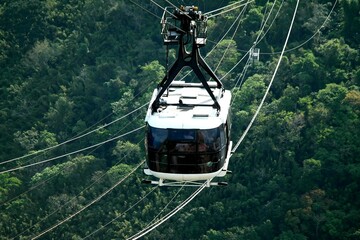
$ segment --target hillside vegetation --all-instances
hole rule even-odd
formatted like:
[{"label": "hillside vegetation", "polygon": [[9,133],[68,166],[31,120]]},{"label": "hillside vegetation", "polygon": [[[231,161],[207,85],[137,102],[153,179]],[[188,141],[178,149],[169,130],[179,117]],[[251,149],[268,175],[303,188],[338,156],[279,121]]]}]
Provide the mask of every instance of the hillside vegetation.
[{"label": "hillside vegetation", "polygon": [[[0,173],[0,239],[31,239],[80,210],[80,213],[43,235],[42,239],[80,239],[87,236],[94,239],[126,239],[144,228],[155,218],[164,215],[190,195],[195,188],[160,188],[142,184],[142,165],[123,181],[144,159],[144,130],[135,131],[125,136],[115,138],[144,125],[145,105],[150,99],[153,90],[166,72],[165,48],[162,42],[159,23],[162,10],[148,0],[2,0],[0,7]],[[231,159],[229,167],[233,174],[220,179],[228,182],[229,186],[207,188],[187,206],[168,221],[144,237],[144,239],[194,239],[209,240],[232,239],[275,239],[279,240],[332,239],[360,239],[360,8],[360,0],[315,0],[301,1],[284,58],[264,106],[250,131]],[[210,19],[208,23],[208,45],[200,50],[204,57],[219,43],[206,60],[220,78],[224,76],[224,85],[233,92],[232,117],[232,141],[237,142],[249,123],[269,83],[286,37],[296,0],[273,1],[255,0],[245,9],[237,33],[232,37],[236,24],[225,38],[221,38],[239,16],[241,8]],[[260,60],[249,65],[245,75],[241,75],[248,57],[226,75],[251,47],[270,11],[264,37],[257,46],[261,50]],[[198,4],[203,13],[225,6],[236,1],[170,1],[176,4]],[[5,171],[45,160],[50,161],[9,172]],[[71,155],[67,154],[112,139],[116,139]],[[174,61],[176,49],[170,50],[170,63]],[[60,144],[73,138],[85,134],[82,138]],[[159,0],[161,6],[169,5]]]}]

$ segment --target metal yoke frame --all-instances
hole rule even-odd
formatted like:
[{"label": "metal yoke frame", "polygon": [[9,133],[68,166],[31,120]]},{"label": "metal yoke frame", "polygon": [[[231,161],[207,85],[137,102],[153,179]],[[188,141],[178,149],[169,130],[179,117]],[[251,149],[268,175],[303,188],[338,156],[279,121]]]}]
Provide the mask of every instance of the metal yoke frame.
[{"label": "metal yoke frame", "polygon": [[[223,85],[219,79],[204,60],[200,54],[199,50],[200,46],[196,42],[197,33],[196,30],[196,26],[191,29],[189,18],[190,16],[186,14],[179,15],[181,22],[182,30],[186,30],[185,33],[181,32],[179,42],[179,48],[178,55],[177,59],[158,86],[159,91],[151,107],[152,108],[152,112],[156,112],[161,105],[160,100],[161,97],[170,86],[170,85],[175,78],[182,69],[187,66],[191,68],[194,72],[210,96],[214,102],[213,107],[217,109],[220,113],[220,106],[209,85],[206,80],[204,75],[201,70],[200,67],[204,69],[217,84],[217,88],[224,90]],[[184,34],[191,35],[192,39],[192,48],[191,52],[187,52],[185,47]]]}]

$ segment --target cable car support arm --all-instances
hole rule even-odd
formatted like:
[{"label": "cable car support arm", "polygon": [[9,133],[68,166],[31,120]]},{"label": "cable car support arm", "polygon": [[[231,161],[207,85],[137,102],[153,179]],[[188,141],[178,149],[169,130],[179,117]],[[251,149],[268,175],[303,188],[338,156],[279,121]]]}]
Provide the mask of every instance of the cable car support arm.
[{"label": "cable car support arm", "polygon": [[[178,29],[167,29],[163,32],[165,45],[178,44],[179,47],[177,59],[158,86],[158,94],[151,106],[154,113],[162,104],[160,100],[162,96],[169,87],[181,70],[186,66],[192,69],[214,102],[213,107],[217,109],[220,113],[220,106],[209,85],[201,69],[201,68],[217,83],[217,87],[223,90],[223,85],[219,79],[204,60],[200,54],[199,48],[205,44],[206,40],[206,34],[202,35],[198,33],[198,28],[197,24],[202,24],[206,26],[206,18],[201,15],[201,13],[192,9],[189,11],[183,11],[178,8],[174,14],[177,18],[172,18],[181,22],[181,27]],[[192,47],[190,52],[186,51],[185,45],[189,43],[184,41],[184,39],[189,37],[191,38]],[[163,30],[168,27],[166,25],[174,26],[176,24],[169,24],[165,14],[165,12],[161,22],[164,25]]]}]

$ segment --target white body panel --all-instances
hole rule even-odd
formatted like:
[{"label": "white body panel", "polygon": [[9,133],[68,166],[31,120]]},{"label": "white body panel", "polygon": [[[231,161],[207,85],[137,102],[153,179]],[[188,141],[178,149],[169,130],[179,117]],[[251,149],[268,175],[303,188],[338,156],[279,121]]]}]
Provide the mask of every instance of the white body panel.
[{"label": "white body panel", "polygon": [[187,181],[199,181],[211,179],[215,177],[221,173],[222,172],[222,168],[218,171],[213,173],[191,174],[178,174],[170,173],[156,172],[152,171],[149,169],[145,169],[144,171],[146,175],[151,175],[160,179],[164,179],[169,180],[182,182]]},{"label": "white body panel", "polygon": [[218,127],[222,124],[226,123],[228,115],[231,98],[231,94],[230,91],[226,91],[222,92],[222,90],[217,88],[212,88],[214,94],[221,108],[219,115],[217,110],[211,106],[202,106],[186,107],[186,104],[193,105],[213,105],[214,102],[204,88],[198,87],[172,87],[181,85],[184,82],[174,81],[174,83],[170,86],[168,95],[160,99],[168,104],[177,104],[181,101],[184,105],[183,107],[179,106],[168,106],[164,109],[157,111],[159,112],[152,113],[151,105],[158,93],[157,89],[154,90],[150,105],[145,120],[150,126],[158,128],[181,129],[210,129]]}]

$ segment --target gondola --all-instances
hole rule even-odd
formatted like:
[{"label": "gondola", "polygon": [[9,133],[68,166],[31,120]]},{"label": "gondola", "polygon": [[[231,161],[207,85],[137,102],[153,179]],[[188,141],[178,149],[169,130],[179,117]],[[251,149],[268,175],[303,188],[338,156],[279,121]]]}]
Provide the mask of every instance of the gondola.
[{"label": "gondola", "polygon": [[[196,184],[202,181],[208,181],[209,186],[214,177],[224,177],[228,171],[228,166],[231,153],[232,143],[230,139],[231,123],[230,105],[231,101],[231,92],[224,89],[223,85],[201,56],[198,49],[206,44],[206,17],[194,6],[182,6],[174,9],[166,8],[161,21],[165,45],[178,45],[179,49],[176,60],[154,91],[145,117],[146,127],[145,145],[147,157],[147,165],[144,171],[146,175],[157,177],[157,181],[146,180],[145,182],[162,185],[178,185],[185,182]],[[179,73],[185,67],[191,67],[200,83],[189,82],[182,80],[175,80]],[[207,82],[204,72],[212,79]],[[226,185],[222,182],[211,185]]]}]

